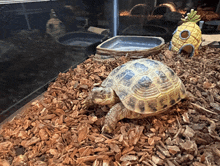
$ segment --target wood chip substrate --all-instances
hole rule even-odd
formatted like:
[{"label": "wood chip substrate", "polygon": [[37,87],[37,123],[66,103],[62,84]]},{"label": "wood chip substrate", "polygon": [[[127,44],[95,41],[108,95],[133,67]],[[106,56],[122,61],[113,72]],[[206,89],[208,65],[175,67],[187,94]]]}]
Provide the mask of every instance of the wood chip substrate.
[{"label": "wood chip substrate", "polygon": [[94,86],[99,86],[114,68],[130,60],[129,57],[121,57],[113,61],[105,62],[99,62],[93,61],[91,57],[75,68],[65,73],[60,73],[55,82],[52,82],[44,95],[43,99],[34,101],[30,107],[11,121],[4,124],[0,132],[0,165],[5,166],[13,165],[36,166],[61,166],[65,165],[88,166],[155,166],[159,165],[166,166],[216,166],[220,165],[220,57],[220,48],[202,47],[199,52],[198,56],[190,58],[185,53],[177,54],[168,50],[168,45],[161,52],[154,55],[148,56],[148,58],[158,60],[164,63],[173,69],[181,79],[190,93],[189,99],[183,100],[164,113],[156,116],[138,120],[134,120],[126,119],[119,121],[115,130],[111,135],[101,134],[101,129],[106,114],[110,108],[107,106],[97,106],[87,109],[83,109],[81,104]]}]

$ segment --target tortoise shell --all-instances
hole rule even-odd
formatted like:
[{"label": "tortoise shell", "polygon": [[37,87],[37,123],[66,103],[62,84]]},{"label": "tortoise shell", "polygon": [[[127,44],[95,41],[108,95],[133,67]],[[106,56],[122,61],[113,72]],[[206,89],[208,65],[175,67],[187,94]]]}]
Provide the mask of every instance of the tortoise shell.
[{"label": "tortoise shell", "polygon": [[152,60],[145,58],[136,60],[130,61],[114,69],[109,75],[103,82],[101,86],[106,87],[112,88],[126,108],[130,110],[138,113],[147,114],[152,114],[159,113],[169,108],[178,102],[186,96],[186,90],[184,85],[178,76],[174,72],[173,70],[164,64],[158,61]]}]

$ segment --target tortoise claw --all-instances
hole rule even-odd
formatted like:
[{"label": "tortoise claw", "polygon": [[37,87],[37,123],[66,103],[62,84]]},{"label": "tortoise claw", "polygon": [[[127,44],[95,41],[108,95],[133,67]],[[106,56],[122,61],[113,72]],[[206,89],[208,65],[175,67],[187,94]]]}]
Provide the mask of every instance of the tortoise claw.
[{"label": "tortoise claw", "polygon": [[82,108],[84,109],[88,109],[88,108],[87,104],[83,103],[82,104]]},{"label": "tortoise claw", "polygon": [[86,99],[80,104],[82,104],[82,108],[84,109],[88,109],[91,105],[92,107],[92,102],[89,101],[91,100]]},{"label": "tortoise claw", "polygon": [[107,133],[112,133],[113,131],[112,127],[108,126],[110,125],[105,124],[102,128],[102,134]]}]

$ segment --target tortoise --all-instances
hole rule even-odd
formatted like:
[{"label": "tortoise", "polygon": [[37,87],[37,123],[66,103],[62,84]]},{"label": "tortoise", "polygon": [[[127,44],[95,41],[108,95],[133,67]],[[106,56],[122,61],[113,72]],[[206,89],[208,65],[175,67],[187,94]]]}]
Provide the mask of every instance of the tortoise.
[{"label": "tortoise", "polygon": [[156,115],[165,111],[169,108],[177,103],[182,99],[186,97],[186,90],[184,85],[178,76],[174,72],[173,70],[161,62],[155,60],[151,60],[146,58],[141,58],[143,59],[133,60],[128,62],[114,69],[109,75],[102,83],[100,87],[94,87],[84,102],[84,106],[88,108],[94,104],[105,105],[112,105],[111,109],[107,114],[105,118],[104,126],[102,128],[102,133],[112,133],[114,130],[118,121],[125,118],[132,119],[138,119]]}]

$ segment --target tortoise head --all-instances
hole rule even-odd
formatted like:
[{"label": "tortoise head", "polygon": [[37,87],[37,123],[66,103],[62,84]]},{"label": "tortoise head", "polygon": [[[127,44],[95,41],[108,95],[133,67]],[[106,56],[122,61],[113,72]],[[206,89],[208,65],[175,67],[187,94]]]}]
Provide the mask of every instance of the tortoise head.
[{"label": "tortoise head", "polygon": [[95,104],[102,105],[107,105],[114,104],[116,102],[117,98],[114,91],[110,88],[96,87],[95,86],[89,94],[85,101],[82,103],[87,107],[89,107]]}]

